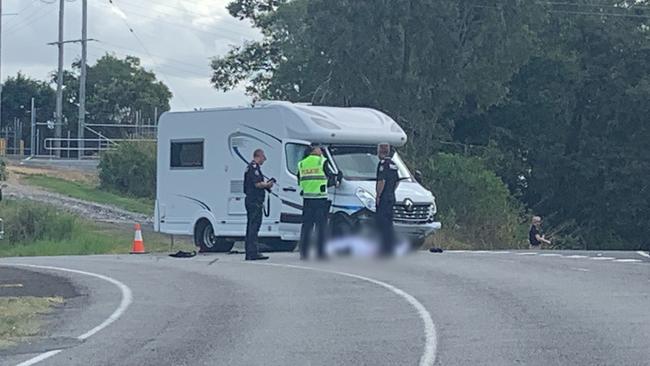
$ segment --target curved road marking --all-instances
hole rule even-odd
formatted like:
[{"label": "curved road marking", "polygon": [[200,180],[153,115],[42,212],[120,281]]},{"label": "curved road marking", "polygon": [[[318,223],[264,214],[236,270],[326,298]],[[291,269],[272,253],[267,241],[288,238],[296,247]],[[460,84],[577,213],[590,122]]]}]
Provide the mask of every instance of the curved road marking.
[{"label": "curved road marking", "polygon": [[29,360],[19,364],[18,366],[30,366],[42,361],[43,361],[63,351],[61,350],[56,350],[52,351],[46,352],[40,355]]},{"label": "curved road marking", "polygon": [[637,255],[638,254],[644,257],[649,258],[650,258],[650,253],[647,253],[643,251],[637,251]]},{"label": "curved road marking", "polygon": [[437,340],[436,329],[430,314],[426,308],[413,296],[394,286],[384,282],[367,277],[350,273],[303,266],[271,263],[256,263],[253,265],[259,265],[280,267],[313,271],[338,275],[356,279],[371,283],[382,287],[405,299],[417,312],[424,324],[425,340],[425,344],[424,351],[419,362],[419,366],[433,366],[436,360]]},{"label": "curved road marking", "polygon": [[[107,327],[121,317],[132,302],[133,298],[131,289],[121,282],[112,278],[102,275],[94,273],[71,269],[56,267],[25,264],[1,264],[3,265],[24,267],[42,269],[66,272],[89,276],[101,279],[117,286],[120,290],[122,294],[122,299],[117,309],[102,323],[85,333],[77,337],[78,340],[83,341]],[[64,350],[55,350],[43,353],[31,359],[16,365],[19,366],[30,366],[49,358],[63,351]]]}]

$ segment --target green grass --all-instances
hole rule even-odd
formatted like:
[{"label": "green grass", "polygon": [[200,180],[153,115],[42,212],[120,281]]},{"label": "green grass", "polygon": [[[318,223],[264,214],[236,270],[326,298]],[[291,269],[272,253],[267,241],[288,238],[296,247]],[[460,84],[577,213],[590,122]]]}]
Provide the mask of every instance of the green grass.
[{"label": "green grass", "polygon": [[[126,227],[112,224],[95,223],[79,219],[74,227],[68,238],[59,240],[42,239],[31,242],[15,243],[9,243],[5,241],[0,241],[0,257],[32,256],[92,255],[97,254],[127,254],[131,251],[134,235],[133,230],[130,226]],[[170,240],[167,236],[157,233],[143,232],[145,247],[148,252],[166,252],[170,250]],[[195,250],[193,246],[186,243],[180,243],[176,241],[173,250],[184,250],[188,251]]]},{"label": "green grass", "polygon": [[[4,218],[5,234],[5,239],[0,241],[0,257],[15,256],[46,256],[69,255],[111,254],[124,254],[129,253],[132,247],[134,233],[132,225],[103,223],[93,222],[66,212],[62,211],[51,205],[22,200],[9,199],[0,202],[0,217]],[[168,236],[153,232],[143,231],[146,250],[150,252],[165,252],[170,250],[170,240]],[[193,250],[193,244],[178,239],[173,250]]]},{"label": "green grass", "polygon": [[75,182],[59,178],[42,175],[26,175],[22,180],[28,184],[39,187],[57,193],[77,199],[103,204],[108,204],[128,211],[150,215],[153,213],[154,201],[150,199],[134,198],[121,196],[101,189],[88,183]]},{"label": "green grass", "polygon": [[33,336],[38,334],[43,324],[42,315],[50,312],[54,306],[63,303],[63,299],[59,297],[50,298],[32,297],[0,297],[0,331],[0,349],[10,346],[22,339]]}]

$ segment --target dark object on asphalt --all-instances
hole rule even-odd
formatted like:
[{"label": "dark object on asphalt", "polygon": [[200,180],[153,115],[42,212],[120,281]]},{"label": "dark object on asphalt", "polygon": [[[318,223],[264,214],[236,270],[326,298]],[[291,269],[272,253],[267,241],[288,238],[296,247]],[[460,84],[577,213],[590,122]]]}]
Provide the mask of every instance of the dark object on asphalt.
[{"label": "dark object on asphalt", "polygon": [[196,251],[189,252],[179,251],[177,253],[173,254],[169,254],[170,257],[181,258],[190,258],[196,256]]},{"label": "dark object on asphalt", "polygon": [[432,253],[443,253],[443,249],[439,248],[430,248],[429,252],[430,251]]},{"label": "dark object on asphalt", "polygon": [[248,261],[263,260],[267,260],[270,258],[267,256],[263,256],[265,255],[258,254],[258,255],[253,257],[247,258],[245,259]]},{"label": "dark object on asphalt", "polygon": [[231,255],[236,254],[245,254],[245,251],[233,250],[232,250],[227,254]]}]

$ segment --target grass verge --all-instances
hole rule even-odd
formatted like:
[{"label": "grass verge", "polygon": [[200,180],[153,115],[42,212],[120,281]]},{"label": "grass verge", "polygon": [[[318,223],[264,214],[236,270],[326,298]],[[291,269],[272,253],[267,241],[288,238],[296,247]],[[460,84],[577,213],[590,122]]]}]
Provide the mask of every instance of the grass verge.
[{"label": "grass verge", "polygon": [[[133,236],[132,228],[113,224],[96,223],[78,219],[68,237],[64,239],[53,239],[43,238],[31,242],[13,243],[0,242],[0,257],[31,256],[90,255],[97,254],[128,254],[132,248]],[[144,236],[146,251],[151,252],[166,252],[170,250],[170,239],[165,235],[145,231]],[[195,250],[193,246],[187,243],[176,241],[173,250],[184,250],[188,251]]]},{"label": "grass verge", "polygon": [[[93,222],[62,211],[50,205],[21,200],[5,200],[0,203],[0,217],[4,218],[5,232],[5,239],[0,242],[0,257],[13,256],[45,256],[68,255],[112,254],[126,254],[131,250],[134,234],[132,226],[125,225]],[[144,237],[146,249],[151,252],[165,252],[170,250],[170,240],[168,236],[154,232],[144,231]],[[189,243],[178,240],[174,246],[173,250],[190,250],[194,247]]]},{"label": "grass verge", "polygon": [[0,297],[0,348],[11,346],[22,339],[34,336],[38,334],[43,324],[42,315],[51,312],[53,307],[63,303],[63,298],[57,297]]},{"label": "grass verge", "polygon": [[25,183],[45,189],[49,191],[57,193],[78,199],[103,204],[109,204],[123,209],[128,211],[150,215],[153,214],[154,200],[148,199],[125,197],[106,191],[102,190],[95,186],[88,183],[72,181],[44,175],[26,175],[21,179]]}]

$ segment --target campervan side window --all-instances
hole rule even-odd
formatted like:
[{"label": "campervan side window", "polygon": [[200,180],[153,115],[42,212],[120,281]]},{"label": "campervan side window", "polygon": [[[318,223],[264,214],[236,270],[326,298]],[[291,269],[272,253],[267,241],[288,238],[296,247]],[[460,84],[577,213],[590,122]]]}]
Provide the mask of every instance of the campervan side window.
[{"label": "campervan side window", "polygon": [[285,145],[286,160],[287,168],[292,175],[297,175],[298,171],[298,164],[309,152],[309,146],[303,145],[301,144],[289,143]]},{"label": "campervan side window", "polygon": [[204,140],[185,140],[181,141],[171,141],[171,152],[170,156],[171,160],[170,165],[172,169],[202,169],[204,162]]}]

